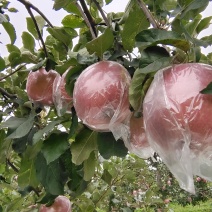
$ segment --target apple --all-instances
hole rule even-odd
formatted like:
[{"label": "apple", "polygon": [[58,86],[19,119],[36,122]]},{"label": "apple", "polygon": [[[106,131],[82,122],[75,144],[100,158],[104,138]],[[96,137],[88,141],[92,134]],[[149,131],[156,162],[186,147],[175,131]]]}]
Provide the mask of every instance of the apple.
[{"label": "apple", "polygon": [[76,82],[74,87],[73,98],[74,106],[77,114],[79,118],[86,125],[90,128],[97,131],[110,131],[110,129],[114,123],[119,123],[123,122],[130,113],[129,106],[129,101],[128,94],[129,86],[131,78],[127,70],[120,64],[116,62],[112,61],[100,61],[88,67],[81,73]]},{"label": "apple", "polygon": [[160,156],[178,180],[182,188],[183,188],[194,193],[193,178],[193,174],[204,176],[212,180],[211,175],[212,171],[211,160],[210,156],[212,152],[212,95],[208,94],[201,94],[200,91],[204,89],[212,80],[212,66],[198,63],[188,63],[184,64],[173,65],[157,72],[151,85],[145,97],[143,105],[144,111],[144,119],[146,132],[149,143]]},{"label": "apple", "polygon": [[52,205],[48,207],[45,205],[41,205],[40,210],[39,208],[39,212],[69,212],[73,211],[71,209],[71,203],[69,199],[67,197],[63,196],[59,195],[61,196],[59,196],[55,199],[53,204]]},{"label": "apple", "polygon": [[135,117],[133,113],[130,119],[130,141],[126,146],[128,146],[129,151],[137,155],[142,158],[146,159],[152,156],[153,155],[153,151],[147,139],[144,127],[143,117],[138,117],[140,118]]},{"label": "apple", "polygon": [[71,112],[71,108],[73,105],[73,101],[72,97],[68,94],[65,87],[66,85],[66,80],[65,78],[67,74],[70,69],[70,68],[64,72],[62,76],[62,77],[59,75],[55,78],[53,86],[53,98],[54,104],[57,110],[58,115],[60,116],[66,112]]},{"label": "apple", "polygon": [[31,71],[28,76],[26,86],[27,94],[30,100],[34,103],[39,106],[52,106],[53,104],[53,83],[55,79],[59,74],[55,71],[51,70],[47,72],[45,69],[46,68],[40,68],[39,70],[35,71]]}]

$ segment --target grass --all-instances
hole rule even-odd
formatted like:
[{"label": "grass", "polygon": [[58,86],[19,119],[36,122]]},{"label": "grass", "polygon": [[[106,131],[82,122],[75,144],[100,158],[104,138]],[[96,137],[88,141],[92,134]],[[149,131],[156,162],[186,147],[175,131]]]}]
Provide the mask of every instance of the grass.
[{"label": "grass", "polygon": [[212,212],[212,199],[206,202],[203,202],[195,206],[190,205],[183,207],[179,205],[174,204],[170,204],[169,207],[169,208],[173,210],[173,212]]}]

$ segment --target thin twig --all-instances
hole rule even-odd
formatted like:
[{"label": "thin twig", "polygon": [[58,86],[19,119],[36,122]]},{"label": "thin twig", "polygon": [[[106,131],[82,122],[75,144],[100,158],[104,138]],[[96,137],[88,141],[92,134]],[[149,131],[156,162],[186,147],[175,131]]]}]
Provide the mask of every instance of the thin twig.
[{"label": "thin twig", "polygon": [[103,19],[104,19],[106,25],[109,27],[110,25],[109,21],[105,15],[105,14],[100,5],[97,1],[98,0],[93,0],[93,1],[95,4],[97,8],[101,14]]},{"label": "thin twig", "polygon": [[46,47],[43,39],[39,28],[36,20],[31,10],[31,5],[33,4],[28,4],[30,3],[25,1],[25,0],[16,0],[18,1],[25,5],[26,8],[33,21],[34,24],[37,32],[38,34],[38,36],[42,44],[43,48],[46,58],[48,58],[48,55]]},{"label": "thin twig", "polygon": [[11,99],[17,98],[17,95],[15,94],[11,94],[9,93],[1,87],[0,88],[0,92],[5,98],[5,96]]},{"label": "thin twig", "polygon": [[0,81],[1,81],[11,76],[17,72],[25,66],[27,64],[24,64],[20,66],[15,70],[9,74],[3,77],[0,77]]},{"label": "thin twig", "polygon": [[143,1],[144,0],[137,0],[138,3],[141,8],[146,16],[150,23],[152,24],[153,28],[159,28],[158,24],[157,23],[153,17],[151,13],[148,9]]},{"label": "thin twig", "polygon": [[9,159],[6,159],[6,163],[17,173],[19,172],[19,169],[15,167],[16,166],[12,164],[14,163],[11,163]]},{"label": "thin twig", "polygon": [[28,11],[28,12],[30,15],[33,21],[37,32],[40,40],[42,44],[46,58],[48,58],[48,55],[46,47],[43,39],[41,33],[37,24],[37,22],[30,8],[26,7],[26,8]]},{"label": "thin twig", "polygon": [[81,14],[87,25],[90,30],[91,34],[94,39],[97,37],[97,31],[96,33],[95,23],[87,7],[87,5],[86,5],[84,0],[79,0],[81,5],[81,8],[80,6],[76,1],[75,3],[76,5]]},{"label": "thin twig", "polygon": [[53,26],[46,16],[36,7],[31,3],[29,1],[21,0],[16,0],[18,1],[25,5],[26,6],[33,9],[39,14],[43,17],[43,19],[47,22],[49,26],[53,28]]}]

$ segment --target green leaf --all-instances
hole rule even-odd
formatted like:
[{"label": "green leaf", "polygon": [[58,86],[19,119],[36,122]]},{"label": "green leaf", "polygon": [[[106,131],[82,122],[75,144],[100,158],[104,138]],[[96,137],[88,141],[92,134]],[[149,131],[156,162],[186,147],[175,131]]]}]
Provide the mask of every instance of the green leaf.
[{"label": "green leaf", "polygon": [[97,133],[86,128],[79,132],[75,139],[75,143],[74,141],[71,146],[72,160],[76,165],[79,165],[89,158],[91,152],[95,150],[97,150],[97,144],[96,137]]},{"label": "green leaf", "polygon": [[132,50],[135,45],[135,36],[141,31],[148,28],[150,24],[146,17],[146,16],[139,6],[138,8],[138,6],[136,2],[130,9],[130,11],[128,17],[125,22],[123,29],[123,30],[121,33],[122,40],[124,48],[129,51],[133,51]]},{"label": "green leaf", "polygon": [[81,14],[78,8],[73,0],[69,1],[69,3],[64,7],[62,8],[65,10],[69,13],[72,14],[70,13],[75,14],[77,14],[75,15],[81,16]]},{"label": "green leaf", "polygon": [[107,169],[104,169],[104,171],[101,178],[103,180],[109,185],[111,185],[112,178],[113,178],[111,174],[109,173]]},{"label": "green leaf", "polygon": [[10,117],[8,120],[2,123],[1,122],[0,128],[7,128],[7,127],[12,129],[16,129],[17,128],[26,121],[27,121],[27,118],[20,118],[14,117]]},{"label": "green leaf", "polygon": [[22,153],[26,150],[27,146],[27,144],[32,144],[32,140],[33,136],[37,130],[37,128],[32,128],[26,135],[20,138],[13,139],[12,147],[15,152],[18,153]]},{"label": "green leaf", "polygon": [[97,138],[98,148],[100,153],[103,158],[108,159],[112,156],[124,157],[127,155],[128,151],[128,150],[125,146],[123,141],[121,140],[116,141],[112,133],[110,132],[106,132],[102,133],[98,133]]},{"label": "green leaf", "polygon": [[212,16],[208,16],[210,17],[203,18],[198,25],[196,29],[196,33],[198,34],[205,29],[207,29],[209,27],[211,23],[210,24],[212,17]]},{"label": "green leaf", "polygon": [[30,116],[22,123],[7,137],[7,139],[16,138],[20,138],[26,135],[31,129],[34,123],[34,120],[35,114],[30,114]]},{"label": "green leaf", "polygon": [[39,60],[38,60],[37,56],[33,54],[29,51],[23,51],[21,54],[21,61],[27,63],[32,63],[37,64]]},{"label": "green leaf", "polygon": [[34,164],[34,160],[29,160],[29,158],[25,157],[23,157],[21,163],[21,165],[18,177],[18,183],[19,187],[23,189],[24,188],[28,186],[30,186],[37,187],[39,183],[36,174],[36,172]]},{"label": "green leaf", "polygon": [[38,131],[38,132],[34,134],[33,139],[33,144],[37,143],[43,136],[43,135],[48,133],[49,132],[53,129],[54,129],[55,126],[61,123],[62,120],[55,120],[57,121],[52,121],[46,126],[42,129]]},{"label": "green leaf", "polygon": [[35,165],[37,177],[38,179],[42,184],[46,190],[46,192],[47,192],[53,195],[59,195],[64,193],[64,184],[66,180],[65,178],[64,180],[64,174],[61,166],[58,160],[56,160],[52,162],[48,165],[42,153],[39,153],[35,161]]},{"label": "green leaf", "polygon": [[81,28],[85,26],[84,20],[80,17],[78,15],[70,14],[66,16],[65,16],[62,21],[62,23],[64,27],[77,28]]},{"label": "green leaf", "polygon": [[70,2],[74,1],[72,0],[69,1],[65,0],[55,0],[54,2],[53,9],[56,10],[56,11],[61,9],[62,8],[66,7],[69,3]]},{"label": "green leaf", "polygon": [[0,58],[0,71],[3,71],[6,67],[5,61],[1,56]]},{"label": "green leaf", "polygon": [[168,31],[160,29],[149,29],[141,32],[137,35],[135,39],[136,41],[136,46],[143,49],[149,46],[160,44],[169,45],[176,47],[185,51],[188,51],[190,47],[189,43],[184,37],[177,33],[173,31]]},{"label": "green leaf", "polygon": [[24,48],[30,50],[28,51],[34,52],[35,46],[35,41],[33,37],[27,32],[23,32],[22,35],[22,40]]},{"label": "green leaf", "polygon": [[188,35],[195,36],[196,34],[196,30],[199,23],[202,17],[199,13],[193,20],[194,21],[190,22],[187,24],[185,26],[186,31],[190,34]]},{"label": "green leaf", "polygon": [[10,38],[11,42],[11,44],[15,44],[14,43],[16,40],[16,32],[14,26],[9,22],[3,22],[2,24],[4,28],[8,34]]},{"label": "green leaf", "polygon": [[59,133],[53,133],[44,141],[43,146],[41,150],[45,159],[46,159],[47,165],[52,162],[59,158],[69,147],[69,143],[67,139],[68,135],[69,134],[61,132]]},{"label": "green leaf", "polygon": [[102,57],[104,52],[113,46],[114,38],[113,33],[111,29],[107,28],[104,33],[97,38],[87,43],[86,46],[87,49],[90,54],[96,53],[98,55],[96,56]]},{"label": "green leaf", "polygon": [[63,43],[67,46],[69,46],[69,45],[72,41],[71,37],[70,36],[66,31],[64,28],[55,27],[53,28],[47,28],[47,31],[55,38]]},{"label": "green leaf", "polygon": [[187,7],[185,8],[181,14],[181,19],[185,17],[186,16],[188,12],[190,12],[194,10],[201,9],[197,11],[197,15],[198,14],[206,8],[209,2],[209,0],[200,0],[202,1],[197,0],[193,0],[193,1],[189,3]]},{"label": "green leaf", "polygon": [[21,54],[20,48],[19,48],[16,46],[12,44],[7,44],[6,46],[9,53],[16,52],[20,54]]},{"label": "green leaf", "polygon": [[106,5],[110,4],[113,0],[105,0],[106,4]]},{"label": "green leaf", "polygon": [[159,58],[150,64],[143,68],[138,68],[135,72],[132,80],[130,85],[129,92],[129,99],[130,103],[134,109],[135,110],[139,110],[144,98],[150,84],[152,80],[152,74],[160,69],[161,69],[170,65],[171,63],[172,58],[166,57],[163,57]]},{"label": "green leaf", "polygon": [[212,82],[210,82],[207,86],[207,87],[200,91],[200,93],[205,94],[212,94]]},{"label": "green leaf", "polygon": [[139,61],[139,68],[143,68],[148,65],[161,58],[168,57],[170,57],[169,54],[165,48],[157,46],[152,46],[148,47],[142,51],[141,50]]},{"label": "green leaf", "polygon": [[11,66],[14,67],[22,63],[21,56],[21,54],[17,52],[11,52],[8,58],[9,61]]},{"label": "green leaf", "polygon": [[11,143],[9,141],[5,140],[6,136],[6,134],[4,130],[0,130],[0,163],[3,164],[5,163],[7,155],[7,153],[11,145]]},{"label": "green leaf", "polygon": [[[27,24],[27,28],[30,33],[34,36],[34,38],[38,40],[39,38],[38,33],[36,29],[35,25],[31,17],[27,17],[26,20]],[[46,23],[45,20],[41,17],[43,16],[35,16],[35,19],[38,26],[39,30],[42,36],[43,32],[43,29]]]},{"label": "green leaf", "polygon": [[92,180],[90,179],[94,176],[96,165],[96,157],[94,152],[91,152],[91,153],[88,159],[84,161],[83,165],[84,175],[84,180],[87,181]]}]

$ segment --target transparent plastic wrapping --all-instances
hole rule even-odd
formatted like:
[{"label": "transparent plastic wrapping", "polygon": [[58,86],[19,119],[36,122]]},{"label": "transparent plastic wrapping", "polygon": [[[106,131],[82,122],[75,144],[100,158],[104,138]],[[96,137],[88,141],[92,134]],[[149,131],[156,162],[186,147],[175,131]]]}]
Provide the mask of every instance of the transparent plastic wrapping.
[{"label": "transparent plastic wrapping", "polygon": [[130,114],[129,106],[128,91],[131,78],[127,70],[123,66],[116,62],[110,61],[101,61],[90,66],[83,71],[80,75],[75,84],[73,96],[74,102],[74,106],[78,116],[82,121],[86,125],[90,128],[97,131],[112,131],[116,139],[120,138],[122,134],[126,132],[124,121]]},{"label": "transparent plastic wrapping", "polygon": [[140,118],[135,117],[133,113],[131,113],[128,119],[125,123],[127,127],[128,126],[129,126],[127,130],[125,136],[123,133],[122,139],[124,142],[126,147],[128,148],[129,152],[133,153],[139,157],[145,159],[146,159],[153,156],[154,152],[149,143],[147,139],[144,127],[143,117],[138,117]]},{"label": "transparent plastic wrapping", "polygon": [[39,106],[52,106],[53,104],[53,83],[56,77],[60,75],[55,71],[53,70],[46,71],[45,68],[41,68],[38,70],[33,72],[33,71],[30,72],[27,79],[26,88],[29,99],[36,105]]},{"label": "transparent plastic wrapping", "polygon": [[53,86],[53,99],[55,107],[57,111],[57,114],[60,116],[64,115],[66,113],[71,113],[71,108],[73,105],[73,100],[71,96],[67,93],[65,87],[66,83],[66,79],[65,78],[67,74],[71,67],[62,75],[62,77],[59,75],[55,78]]},{"label": "transparent plastic wrapping", "polygon": [[192,193],[195,193],[193,178],[193,175],[198,175],[212,182],[212,95],[208,94],[201,94],[200,91],[206,87],[212,80],[212,67],[208,65],[193,63],[174,65],[157,72],[153,81],[145,97],[143,105],[144,111],[144,120],[147,138],[151,146],[160,156],[170,170],[174,175],[182,188]]}]

